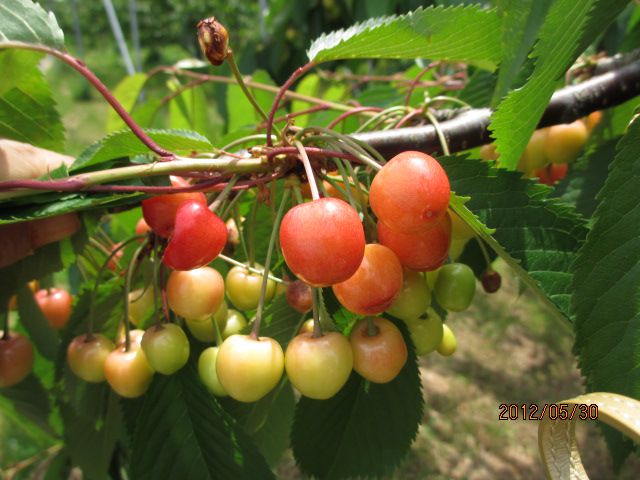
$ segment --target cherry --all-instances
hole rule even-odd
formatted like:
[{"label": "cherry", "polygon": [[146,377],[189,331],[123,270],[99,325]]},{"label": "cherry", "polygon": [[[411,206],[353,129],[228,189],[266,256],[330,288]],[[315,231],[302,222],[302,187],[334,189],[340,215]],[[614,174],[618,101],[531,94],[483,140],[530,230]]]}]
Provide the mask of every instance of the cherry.
[{"label": "cherry", "polygon": [[218,378],[216,368],[216,364],[219,348],[217,347],[209,347],[201,352],[198,362],[198,371],[200,379],[207,388],[213,395],[221,397],[228,395]]},{"label": "cherry", "polygon": [[142,208],[144,220],[155,233],[163,237],[169,237],[174,227],[174,223],[177,211],[182,204],[188,201],[195,201],[204,206],[207,206],[206,197],[200,191],[195,193],[180,193],[161,195],[147,199],[142,202]]},{"label": "cherry", "polygon": [[168,305],[176,314],[188,319],[204,319],[218,310],[224,301],[224,281],[218,271],[210,267],[204,267],[187,271],[173,271],[169,277],[166,288]]},{"label": "cherry", "polygon": [[445,216],[426,231],[417,233],[404,233],[393,230],[382,222],[378,222],[377,229],[380,243],[390,248],[398,257],[401,263],[408,268],[419,271],[428,271],[436,269],[446,260],[449,250],[451,239],[451,221],[449,215]]},{"label": "cherry", "polygon": [[498,160],[499,156],[497,152],[495,143],[486,144],[481,146],[479,151],[479,155],[480,159],[487,161],[493,161]]},{"label": "cherry", "polygon": [[309,333],[313,333],[314,329],[314,321],[312,318],[307,320],[299,327],[298,334]]},{"label": "cherry", "polygon": [[227,238],[227,229],[225,223],[205,205],[197,201],[188,201],[179,206],[176,213],[174,229],[162,259],[164,264],[176,270],[189,270],[206,265],[219,255],[226,244]]},{"label": "cherry", "polygon": [[595,127],[601,122],[602,118],[602,111],[596,111],[591,113],[583,119],[583,121],[589,133],[590,134]]},{"label": "cherry", "polygon": [[450,244],[449,249],[448,255],[451,261],[457,261],[463,253],[465,248],[469,241],[470,240],[458,240],[460,239],[452,239]]},{"label": "cherry", "polygon": [[143,395],[149,387],[153,378],[154,373],[147,360],[139,342],[132,341],[128,352],[124,345],[117,346],[106,358],[104,366],[104,373],[107,381],[113,390],[122,397],[129,398],[135,398]]},{"label": "cherry", "polygon": [[287,285],[286,294],[286,298],[289,305],[300,313],[305,313],[311,310],[313,305],[313,297],[311,287],[307,284],[299,280],[291,282]]},{"label": "cherry", "polygon": [[483,287],[486,293],[493,293],[497,292],[500,288],[501,284],[501,277],[499,273],[491,269],[487,269],[482,276],[481,281]]},{"label": "cherry", "polygon": [[556,183],[564,178],[568,172],[569,167],[568,164],[551,164],[544,168],[534,171],[533,175],[539,178],[539,182],[547,185],[552,186]]},{"label": "cherry", "polygon": [[[337,198],[348,202],[348,197],[340,190],[327,180],[323,180],[323,185],[328,197]],[[364,191],[359,189],[354,185],[349,184],[349,189],[351,196],[358,201],[365,204],[368,200],[368,197]],[[332,171],[327,173],[327,175],[333,178],[340,177],[340,179],[336,179],[335,182],[342,190],[346,190],[344,184],[342,177],[338,171]],[[310,185],[308,183],[304,183],[301,187],[302,196],[307,199],[311,199],[312,197]],[[365,188],[361,183],[361,189]]]},{"label": "cherry", "polygon": [[228,308],[226,302],[223,302],[221,306],[212,317],[208,317],[204,319],[185,319],[185,322],[192,335],[199,341],[208,343],[216,341],[216,331],[212,321],[216,321],[221,332],[223,331],[227,322]]},{"label": "cherry", "polygon": [[403,283],[400,292],[392,304],[387,310],[387,312],[397,318],[408,321],[418,317],[426,311],[431,302],[431,293],[421,273],[407,269],[406,268],[403,273]]},{"label": "cherry", "polygon": [[451,329],[445,324],[443,326],[443,333],[442,340],[440,344],[437,349],[438,353],[444,356],[450,356],[456,351],[457,345],[457,341],[455,336]]},{"label": "cherry", "polygon": [[128,309],[129,321],[136,326],[142,326],[144,321],[150,316],[154,308],[154,295],[152,286],[148,286],[143,289],[137,289],[129,292],[128,299]]},{"label": "cherry", "polygon": [[402,288],[403,278],[402,266],[393,251],[383,245],[375,244],[367,244],[362,262],[356,272],[347,280],[333,286],[333,291],[340,303],[352,312],[363,315],[369,315],[381,313],[389,307]]},{"label": "cherry", "polygon": [[248,324],[247,321],[241,312],[233,309],[229,309],[224,327],[221,333],[223,340],[233,335],[239,334],[245,329]]},{"label": "cherry", "polygon": [[[243,267],[235,266],[229,270],[225,279],[227,296],[234,306],[242,310],[253,310],[257,308],[260,296],[263,278],[263,274],[254,273]],[[265,302],[270,301],[275,294],[276,284],[273,280],[268,279],[265,295]],[[259,270],[264,270],[261,265],[255,263],[254,267]]]},{"label": "cherry", "polygon": [[285,355],[285,367],[287,375],[293,386],[303,395],[310,398],[320,400],[327,399],[335,395],[346,383],[351,373],[353,366],[353,353],[349,342],[345,336],[337,332],[330,332],[318,337],[313,337],[312,333],[303,333],[293,338],[288,345]]},{"label": "cherry", "polygon": [[[135,234],[138,235],[144,235],[148,234],[151,230],[151,228],[147,223],[144,218],[145,217],[141,217],[138,221],[135,228]],[[137,241],[141,244],[142,240],[143,239],[141,239]]]},{"label": "cherry", "polygon": [[17,384],[27,377],[32,370],[34,361],[34,354],[32,345],[25,337],[20,334],[15,332],[10,332],[7,338],[0,336],[0,388],[6,388]]},{"label": "cherry", "polygon": [[113,342],[106,337],[100,334],[95,334],[91,335],[81,335],[74,338],[69,344],[67,348],[67,361],[74,374],[83,380],[93,383],[98,383],[105,380],[104,368],[106,359],[110,352],[115,348]]},{"label": "cherry", "polygon": [[429,228],[444,215],[448,207],[450,196],[450,184],[446,173],[436,159],[424,153],[412,151],[407,151],[397,155],[384,165],[374,178],[370,190],[370,205],[379,220],[384,223],[390,228],[405,233],[412,233],[421,232]]},{"label": "cherry", "polygon": [[545,152],[551,163],[569,163],[575,160],[586,143],[588,136],[588,132],[587,128],[583,122],[578,120],[569,124],[556,125],[550,128],[545,144]]},{"label": "cherry", "polygon": [[471,239],[475,237],[475,233],[471,227],[457,214],[453,212],[449,213],[452,228],[451,235],[453,240],[467,240]]},{"label": "cherry", "polygon": [[364,230],[357,211],[344,201],[332,198],[322,198],[311,202],[298,205],[289,210],[283,219],[280,228],[280,242],[283,255],[289,268],[301,279],[312,286],[321,287],[329,286],[346,280],[356,272],[363,258],[365,246]]},{"label": "cherry", "polygon": [[[141,329],[134,329],[129,332],[130,343],[134,344],[132,343],[140,344],[145,331]],[[124,325],[121,325],[116,341],[116,346],[119,347],[125,345],[126,339],[125,330]]]},{"label": "cherry", "polygon": [[[28,286],[32,293],[34,293],[39,290],[39,284],[38,280],[33,280],[29,282],[28,281]],[[17,308],[17,299],[16,295],[13,295],[10,299],[8,303],[8,306],[9,310],[16,310]]]},{"label": "cherry", "polygon": [[[119,269],[119,261],[123,258],[124,253],[122,249],[116,250],[120,247],[121,243],[115,243],[110,250],[112,255],[107,264],[107,267],[110,271],[115,272]],[[116,253],[114,254],[114,250]]]},{"label": "cherry", "polygon": [[545,151],[545,147],[549,132],[549,128],[545,128],[534,131],[520,159],[518,166],[518,170],[527,174],[537,169],[544,167],[550,161]]},{"label": "cherry", "polygon": [[460,263],[451,263],[441,267],[438,277],[435,284],[434,293],[436,299],[441,306],[449,311],[459,312],[468,308],[472,301],[475,293],[475,276],[472,269],[467,265]]},{"label": "cherry", "polygon": [[[386,383],[392,380],[399,374],[406,362],[408,355],[408,351],[400,330],[390,321],[381,317],[370,317],[366,319],[362,319],[357,322],[350,335],[350,341],[353,352],[353,369],[366,379],[374,383]],[[373,325],[374,332],[370,332],[369,320]]]},{"label": "cherry", "polygon": [[72,297],[66,290],[59,288],[53,288],[49,289],[41,289],[35,293],[35,299],[39,306],[43,314],[53,329],[59,330],[65,327],[71,315],[72,301]]},{"label": "cherry", "polygon": [[190,349],[188,338],[184,332],[178,325],[169,323],[153,326],[146,331],[141,340],[141,346],[147,360],[152,369],[159,373],[166,375],[170,375],[181,369],[187,362],[189,357]]},{"label": "cherry", "polygon": [[438,348],[442,340],[443,334],[443,323],[441,317],[432,308],[428,308],[427,314],[427,318],[415,318],[406,323],[416,350],[416,355],[425,355],[432,352]]},{"label": "cherry", "polygon": [[262,337],[255,339],[248,335],[235,335],[228,337],[219,348],[216,364],[216,369],[219,381],[231,397],[242,402],[254,402],[263,397],[278,384],[282,376],[284,368],[284,354],[279,343],[272,338]]}]

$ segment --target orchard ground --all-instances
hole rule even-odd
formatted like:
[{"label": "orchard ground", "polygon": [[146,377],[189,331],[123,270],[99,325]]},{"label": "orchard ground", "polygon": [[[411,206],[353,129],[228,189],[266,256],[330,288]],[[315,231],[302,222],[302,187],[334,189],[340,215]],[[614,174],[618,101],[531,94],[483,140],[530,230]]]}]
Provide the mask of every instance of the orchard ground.
[{"label": "orchard ground", "polygon": [[[425,407],[424,419],[410,453],[391,479],[406,480],[466,479],[471,480],[523,480],[545,478],[538,454],[538,421],[498,421],[499,403],[556,403],[584,393],[581,377],[571,350],[573,342],[571,331],[562,327],[528,291],[520,295],[517,280],[504,264],[498,263],[496,268],[502,275],[502,288],[495,294],[486,294],[478,282],[474,304],[464,313],[450,313],[447,321],[458,338],[458,349],[452,357],[445,358],[435,353],[420,360]],[[576,430],[585,468],[592,479],[604,480],[611,479],[628,480],[640,478],[640,457],[636,455],[628,460],[616,477],[604,439],[596,422],[581,421]],[[289,480],[304,478],[296,468],[292,456],[290,451],[278,467],[278,478]]]}]

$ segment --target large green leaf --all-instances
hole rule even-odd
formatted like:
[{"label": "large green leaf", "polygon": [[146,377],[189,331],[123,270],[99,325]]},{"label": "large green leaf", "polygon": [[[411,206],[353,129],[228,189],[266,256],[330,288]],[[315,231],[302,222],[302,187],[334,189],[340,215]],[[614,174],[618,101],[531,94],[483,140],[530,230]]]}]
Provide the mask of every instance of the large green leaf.
[{"label": "large green leaf", "polygon": [[[76,160],[71,167],[70,172],[95,166],[113,159],[128,157],[150,153],[149,149],[129,130],[123,130],[106,136],[86,149]],[[212,146],[208,139],[195,132],[176,130],[159,130],[149,129],[145,132],[161,146],[171,151],[189,153],[196,151],[211,151]]]},{"label": "large green leaf", "polygon": [[[263,119],[246,97],[239,86],[231,83],[227,88],[226,104],[228,115],[227,132],[232,132],[248,125],[255,125],[261,123]],[[260,89],[250,89],[258,103],[264,112],[268,112],[275,96],[272,92],[268,92]],[[252,81],[262,83],[269,85],[276,85],[269,75],[266,71],[258,70],[251,77]]]},{"label": "large green leaf", "polygon": [[405,326],[399,321],[398,326],[403,333],[409,352],[408,360],[399,375],[388,384],[375,384],[367,382],[354,372],[346,385],[333,397],[327,400],[313,400],[302,396],[297,406],[291,435],[293,452],[300,468],[306,473],[322,479],[371,478],[390,474],[406,455],[422,421],[424,407],[419,372],[415,354]]},{"label": "large green leaf", "polygon": [[274,478],[269,468],[247,436],[231,417],[222,408],[200,382],[195,367],[190,363],[173,376],[156,375],[150,389],[141,400],[125,402],[126,415],[135,427],[132,441],[133,449],[131,457],[131,477],[137,479],[174,478],[215,479],[226,478],[254,480]]},{"label": "large green leaf", "polygon": [[557,0],[551,6],[541,30],[532,54],[535,59],[535,68],[532,75],[523,87],[510,93],[498,106],[490,127],[496,140],[501,165],[514,170],[524,149],[555,89],[562,79],[564,73],[586,46],[588,38],[592,39],[609,24],[628,2],[624,0],[586,0],[578,2],[574,0]]},{"label": "large green leaf", "polygon": [[[0,389],[0,409],[4,414],[12,416],[19,415],[30,421],[34,425],[38,427],[40,431],[33,432],[36,436],[45,435],[51,436],[56,435],[49,423],[49,415],[51,411],[48,394],[40,381],[35,375],[31,374],[22,381],[12,387]],[[33,425],[25,425],[25,428],[31,428]]]},{"label": "large green leaf", "polygon": [[[635,121],[619,145],[617,155],[612,165],[606,182],[598,197],[600,202],[594,214],[595,223],[572,269],[574,294],[572,305],[575,312],[575,339],[574,350],[579,358],[580,367],[585,378],[588,390],[620,393],[640,400],[640,270],[640,205],[636,199],[640,186],[640,122]],[[613,443],[623,450],[615,452],[619,459],[629,452],[631,447],[613,439]]]},{"label": "large green leaf", "polygon": [[42,54],[21,50],[0,51],[0,71],[11,72],[11,75],[4,75],[0,82],[0,137],[9,138],[53,150],[62,151],[64,146],[64,128],[56,107],[56,103],[53,97],[48,84],[38,67],[39,62],[42,58]]},{"label": "large green leaf", "polygon": [[29,0],[3,0],[0,4],[0,49],[3,43],[15,41],[45,45],[60,49],[64,48],[64,36],[52,12],[47,13],[39,4]]},{"label": "large green leaf", "polygon": [[501,46],[499,36],[495,34],[500,30],[501,22],[495,10],[489,10],[477,5],[446,8],[438,7],[421,8],[405,15],[376,18],[346,29],[323,35],[314,41],[307,52],[310,60],[318,63],[341,59],[368,58],[427,58],[433,60],[460,61],[478,65],[488,69],[494,69],[501,57]]},{"label": "large green leaf", "polygon": [[[457,194],[471,197],[464,207],[459,203],[452,205],[474,228],[521,276],[542,299],[559,310],[564,316],[570,317],[570,285],[572,276],[568,271],[587,232],[584,219],[575,212],[570,206],[548,197],[549,188],[521,178],[521,174],[493,167],[490,163],[456,157],[440,159],[451,180],[452,188]],[[495,230],[491,237],[463,211],[467,208],[475,214],[484,225]]]},{"label": "large green leaf", "polygon": [[[147,74],[143,73],[137,73],[135,74],[126,76],[116,87],[112,93],[116,98],[130,114],[133,109],[140,94],[148,78]],[[113,109],[109,109],[107,115],[106,132],[113,132],[126,127],[125,123],[117,113]]]},{"label": "large green leaf", "polygon": [[42,311],[36,302],[33,294],[27,285],[23,285],[18,291],[17,296],[19,314],[21,323],[28,332],[30,337],[40,354],[51,361],[55,360],[59,344],[60,343],[56,333],[49,324]]}]

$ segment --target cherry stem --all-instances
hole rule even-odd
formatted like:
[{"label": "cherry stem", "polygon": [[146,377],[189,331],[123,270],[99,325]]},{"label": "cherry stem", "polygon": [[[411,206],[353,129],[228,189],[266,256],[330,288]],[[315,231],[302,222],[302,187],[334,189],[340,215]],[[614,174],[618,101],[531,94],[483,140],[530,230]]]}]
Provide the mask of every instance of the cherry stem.
[{"label": "cherry stem", "polygon": [[379,329],[375,324],[373,318],[374,317],[367,317],[367,328],[366,332],[367,336],[375,336],[379,334]]},{"label": "cherry stem", "polygon": [[[253,273],[260,275],[264,274],[265,270],[261,270],[254,267],[251,267],[241,262],[234,259],[223,254],[219,254],[217,258],[222,260],[233,265],[241,267]],[[272,274],[268,274],[268,278],[278,283],[284,284],[288,284],[289,282],[280,278],[273,276]]]},{"label": "cherry stem", "polygon": [[130,335],[129,306],[129,295],[134,271],[136,270],[135,266],[138,262],[141,253],[147,246],[149,242],[148,237],[136,250],[133,255],[129,266],[128,266],[124,289],[124,315],[125,337],[125,351],[129,351],[131,346]]},{"label": "cherry stem", "polygon": [[356,107],[349,111],[345,112],[341,114],[335,119],[330,123],[328,124],[327,128],[332,129],[336,127],[339,123],[343,121],[350,116],[359,114],[365,112],[381,112],[383,109],[379,107],[370,107],[365,106],[361,107]]},{"label": "cherry stem", "polygon": [[[229,48],[227,51],[226,61],[227,60],[232,73],[238,85],[241,89],[247,99],[251,104],[255,110],[265,122],[268,122],[268,117],[252,93],[247,86],[235,60],[233,50]],[[281,133],[275,125],[274,129],[279,137]]]},{"label": "cherry stem", "polygon": [[[302,116],[307,115],[320,111],[324,111],[330,109],[330,106],[326,104],[319,104],[305,109],[290,113],[280,117],[274,118],[274,130],[276,127],[276,123],[284,121],[288,121],[294,118]],[[267,125],[263,124],[257,128],[263,128]]]},{"label": "cherry stem", "polygon": [[[361,159],[356,156],[336,150],[329,150],[321,148],[304,146],[304,148],[308,156],[317,157],[323,157],[325,158],[330,157],[341,158],[362,163]],[[277,155],[298,153],[298,149],[296,147],[286,146],[281,147],[273,147],[266,152],[267,159],[271,159]]]},{"label": "cherry stem", "polygon": [[[113,249],[109,255],[100,267],[97,273],[91,295],[89,313],[88,326],[86,338],[93,339],[94,327],[94,320],[96,303],[97,291],[100,284],[101,277],[103,273],[112,259],[114,257],[127,246],[134,241],[144,238],[146,237],[143,235],[136,235],[120,243],[117,247]],[[125,306],[128,302],[128,296],[125,303]]]},{"label": "cherry stem", "polygon": [[161,262],[159,272],[159,278],[161,298],[161,303],[163,315],[163,318],[166,323],[170,323],[171,320],[169,311],[166,286],[165,270],[165,266]]},{"label": "cherry stem", "polygon": [[488,269],[490,267],[492,262],[491,261],[486,248],[483,241],[480,237],[476,236],[476,240],[479,246],[486,263]]},{"label": "cherry stem", "polygon": [[297,149],[299,153],[300,158],[304,166],[311,192],[312,198],[314,201],[320,199],[320,197],[314,174],[307,154],[304,147],[299,140],[294,141],[294,145]]},{"label": "cherry stem", "polygon": [[152,284],[153,292],[154,318],[156,325],[161,325],[161,319],[158,313],[158,300],[162,301],[161,296],[161,289],[159,285],[160,279],[161,262],[160,253],[159,237],[154,234],[153,253],[153,277]]},{"label": "cherry stem", "polygon": [[446,138],[438,120],[435,117],[429,110],[427,107],[424,112],[425,115],[430,121],[433,125],[440,143],[441,145],[442,151],[444,155],[449,156],[450,152]]},{"label": "cherry stem", "polygon": [[304,74],[315,66],[315,62],[310,62],[305,65],[295,70],[287,80],[281,87],[276,95],[268,116],[266,125],[267,143],[268,146],[273,146],[273,143],[271,139],[271,134],[273,127],[273,123],[275,116],[275,114],[279,107],[281,101],[287,91],[300,76]]},{"label": "cherry stem", "polygon": [[320,322],[319,314],[318,301],[319,289],[315,287],[312,287],[312,300],[313,322],[313,329],[312,338],[318,338],[322,336],[322,330]]},{"label": "cherry stem", "polygon": [[214,315],[211,315],[210,320],[213,324],[215,336],[215,339],[214,339],[216,346],[220,346],[223,340],[219,325]]},{"label": "cherry stem", "polygon": [[431,62],[427,67],[423,68],[413,80],[409,86],[406,95],[404,105],[409,106],[412,94],[415,89],[424,75],[434,68],[439,65],[439,62]]},{"label": "cherry stem", "polygon": [[[362,207],[361,202],[356,200],[352,194],[351,184],[351,180],[341,160],[337,159],[334,159],[334,162],[343,180],[344,192],[350,204],[353,208],[357,210],[359,206]],[[353,179],[355,183],[357,183],[356,179]],[[335,185],[335,188],[338,188],[338,185]]]},{"label": "cherry stem", "polygon": [[285,188],[274,222],[268,246],[264,267],[264,272],[262,275],[262,281],[259,301],[251,334],[252,339],[258,339],[260,325],[263,313],[268,280],[269,270],[271,262],[271,259],[279,229],[280,223],[284,213],[285,207],[288,202],[290,194],[290,190]]},{"label": "cherry stem", "polygon": [[61,60],[86,78],[111,106],[131,130],[140,140],[144,144],[151,150],[163,159],[172,159],[176,156],[171,152],[161,147],[148,135],[144,131],[120,103],[111,92],[87,66],[79,59],[67,53],[42,45],[33,45],[20,42],[6,42],[0,48],[10,48],[23,49],[41,52],[55,57]]},{"label": "cherry stem", "polygon": [[253,267],[255,263],[255,233],[257,225],[257,211],[260,203],[256,195],[249,215],[248,224],[248,258],[249,266]]},{"label": "cherry stem", "polygon": [[209,208],[214,213],[216,210],[228,196],[232,189],[238,181],[239,177],[235,174],[226,184],[224,188],[210,205]]}]

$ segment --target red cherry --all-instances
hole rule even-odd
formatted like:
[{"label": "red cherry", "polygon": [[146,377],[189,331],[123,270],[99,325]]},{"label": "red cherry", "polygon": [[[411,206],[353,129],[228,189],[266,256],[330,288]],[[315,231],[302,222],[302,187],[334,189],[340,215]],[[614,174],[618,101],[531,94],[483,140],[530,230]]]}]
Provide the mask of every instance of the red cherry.
[{"label": "red cherry", "polygon": [[568,171],[568,164],[551,164],[544,168],[540,169],[534,171],[533,175],[539,178],[539,183],[547,185],[552,186],[559,181],[563,179],[566,175]]},{"label": "red cherry", "polygon": [[72,301],[72,297],[65,289],[53,288],[49,290],[42,289],[35,293],[35,299],[41,309],[43,314],[53,329],[59,330],[65,327],[71,315]]},{"label": "red cherry", "polygon": [[484,290],[488,293],[495,293],[500,289],[501,285],[501,275],[497,272],[489,268],[482,276],[481,281]]},{"label": "red cherry", "polygon": [[135,233],[136,235],[140,235],[147,234],[150,230],[151,232],[151,228],[147,223],[144,218],[145,217],[141,217],[138,221],[135,228]]},{"label": "red cherry", "polygon": [[447,214],[430,229],[419,233],[403,233],[393,230],[383,223],[378,221],[377,228],[380,243],[388,247],[396,254],[403,265],[413,270],[422,271],[434,270],[444,262],[447,257],[450,245],[452,228],[450,216]]},{"label": "red cherry", "polygon": [[332,198],[322,198],[311,202],[298,205],[289,210],[282,220],[280,231],[280,242],[283,255],[290,269],[301,279],[312,286],[323,287],[335,284],[346,280],[356,272],[364,256],[365,242],[364,230],[357,211],[343,200]]},{"label": "red cherry", "polygon": [[23,336],[15,332],[11,332],[7,339],[0,335],[0,388],[10,387],[18,383],[28,376],[32,369],[34,361],[34,357],[33,348],[30,342]]},{"label": "red cherry", "polygon": [[163,257],[163,263],[175,270],[189,270],[201,267],[207,264],[220,254],[227,241],[227,229],[225,224],[219,217],[209,210],[206,204],[202,204],[196,201],[188,201],[181,205],[176,213],[174,230]]},{"label": "red cherry", "polygon": [[205,206],[207,204],[205,195],[199,191],[195,193],[181,193],[162,195],[147,199],[142,202],[143,217],[146,222],[155,233],[164,237],[168,237],[173,230],[175,218],[178,208],[184,203],[191,200],[200,203]]},{"label": "red cherry", "polygon": [[437,160],[430,156],[420,152],[408,151],[399,154],[389,161],[377,174],[373,180],[370,191],[370,205],[379,220],[392,229],[408,233],[420,232],[430,228],[436,221],[444,215],[448,207],[450,196],[450,186],[448,176]]},{"label": "red cherry", "polygon": [[400,291],[403,284],[403,269],[397,257],[391,249],[379,244],[368,244],[365,248],[365,253],[360,266],[354,275],[347,280],[333,286],[333,290],[340,303],[352,312],[363,315],[371,315],[380,313],[388,309]]}]

